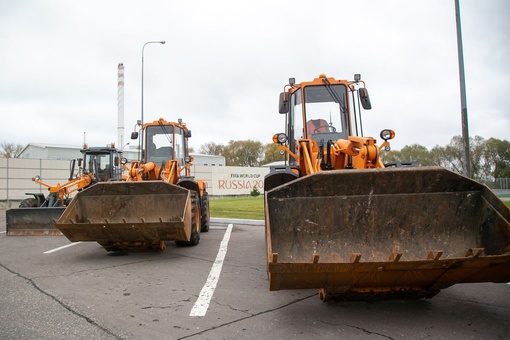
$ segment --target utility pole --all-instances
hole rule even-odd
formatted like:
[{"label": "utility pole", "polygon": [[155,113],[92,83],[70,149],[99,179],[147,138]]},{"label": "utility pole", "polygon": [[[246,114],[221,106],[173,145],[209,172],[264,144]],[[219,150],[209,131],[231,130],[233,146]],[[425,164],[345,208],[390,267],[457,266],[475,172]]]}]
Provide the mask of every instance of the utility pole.
[{"label": "utility pole", "polygon": [[463,160],[464,166],[464,176],[471,177],[470,155],[468,122],[467,105],[466,99],[465,76],[464,70],[463,51],[462,38],[460,16],[459,0],[455,0],[455,10],[456,18],[457,38],[458,52],[460,85],[461,107],[462,137],[463,142],[464,156]]}]

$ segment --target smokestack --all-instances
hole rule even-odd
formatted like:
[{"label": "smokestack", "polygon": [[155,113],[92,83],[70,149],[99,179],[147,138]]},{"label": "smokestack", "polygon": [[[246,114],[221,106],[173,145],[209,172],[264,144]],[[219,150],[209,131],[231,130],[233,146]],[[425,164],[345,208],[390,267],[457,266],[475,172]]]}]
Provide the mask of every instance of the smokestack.
[{"label": "smokestack", "polygon": [[124,68],[123,63],[118,63],[118,92],[117,96],[118,116],[118,143],[117,148],[123,148],[125,142],[124,139]]}]

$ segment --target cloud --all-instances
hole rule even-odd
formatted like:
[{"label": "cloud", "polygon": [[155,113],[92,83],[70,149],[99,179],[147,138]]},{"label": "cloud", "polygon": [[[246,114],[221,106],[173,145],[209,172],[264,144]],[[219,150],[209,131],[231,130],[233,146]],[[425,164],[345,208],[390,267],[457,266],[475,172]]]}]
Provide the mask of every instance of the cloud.
[{"label": "cloud", "polygon": [[[417,143],[429,147],[448,144],[452,136],[461,134],[459,85],[454,3],[441,1],[413,2],[401,0],[385,1],[310,1],[278,2],[265,0],[249,3],[229,1],[143,1],[92,1],[83,2],[54,1],[48,2],[0,3],[0,66],[0,111],[4,120],[0,130],[3,142],[26,144],[30,142],[82,145],[84,132],[89,145],[104,145],[117,140],[117,64],[123,61],[125,68],[124,108],[126,136],[141,117],[141,47],[148,41],[166,40],[166,45],[150,44],[144,48],[144,119],[148,121],[163,117],[169,120],[183,119],[194,133],[189,143],[197,149],[204,143],[226,144],[230,140],[251,139],[270,144],[273,133],[284,131],[284,119],[277,111],[278,96],[291,76],[299,82],[312,79],[323,73],[336,78],[351,79],[354,73],[361,73],[372,98],[373,110],[364,113],[364,133],[377,137],[381,129],[392,128],[398,133],[392,147],[399,149],[406,145]],[[507,139],[510,116],[507,111],[510,101],[506,93],[510,84],[507,61],[510,53],[508,12],[510,7],[506,0],[475,1],[461,1],[461,10],[470,134]]]}]

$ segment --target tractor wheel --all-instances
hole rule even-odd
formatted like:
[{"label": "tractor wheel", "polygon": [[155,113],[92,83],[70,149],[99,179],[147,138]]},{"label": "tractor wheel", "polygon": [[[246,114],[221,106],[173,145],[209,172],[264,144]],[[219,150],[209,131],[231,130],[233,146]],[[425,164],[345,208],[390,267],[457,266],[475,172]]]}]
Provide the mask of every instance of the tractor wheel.
[{"label": "tractor wheel", "polygon": [[38,207],[38,203],[37,199],[33,198],[27,198],[25,199],[24,199],[20,202],[19,207],[20,208]]},{"label": "tractor wheel", "polygon": [[177,246],[194,246],[198,244],[200,240],[200,233],[201,229],[200,224],[200,209],[198,197],[198,193],[194,191],[190,191],[191,201],[191,236],[189,241],[176,241]]},{"label": "tractor wheel", "polygon": [[207,232],[209,231],[210,221],[210,215],[209,202],[208,193],[206,192],[205,191],[201,198],[201,232]]}]

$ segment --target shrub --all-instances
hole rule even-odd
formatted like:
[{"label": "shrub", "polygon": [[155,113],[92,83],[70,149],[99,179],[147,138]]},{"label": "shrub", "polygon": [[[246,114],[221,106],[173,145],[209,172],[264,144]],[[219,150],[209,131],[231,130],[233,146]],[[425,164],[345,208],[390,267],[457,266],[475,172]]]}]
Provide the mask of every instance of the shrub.
[{"label": "shrub", "polygon": [[257,189],[259,188],[254,187],[250,193],[250,194],[252,197],[256,197],[260,195],[261,194],[259,190]]}]

